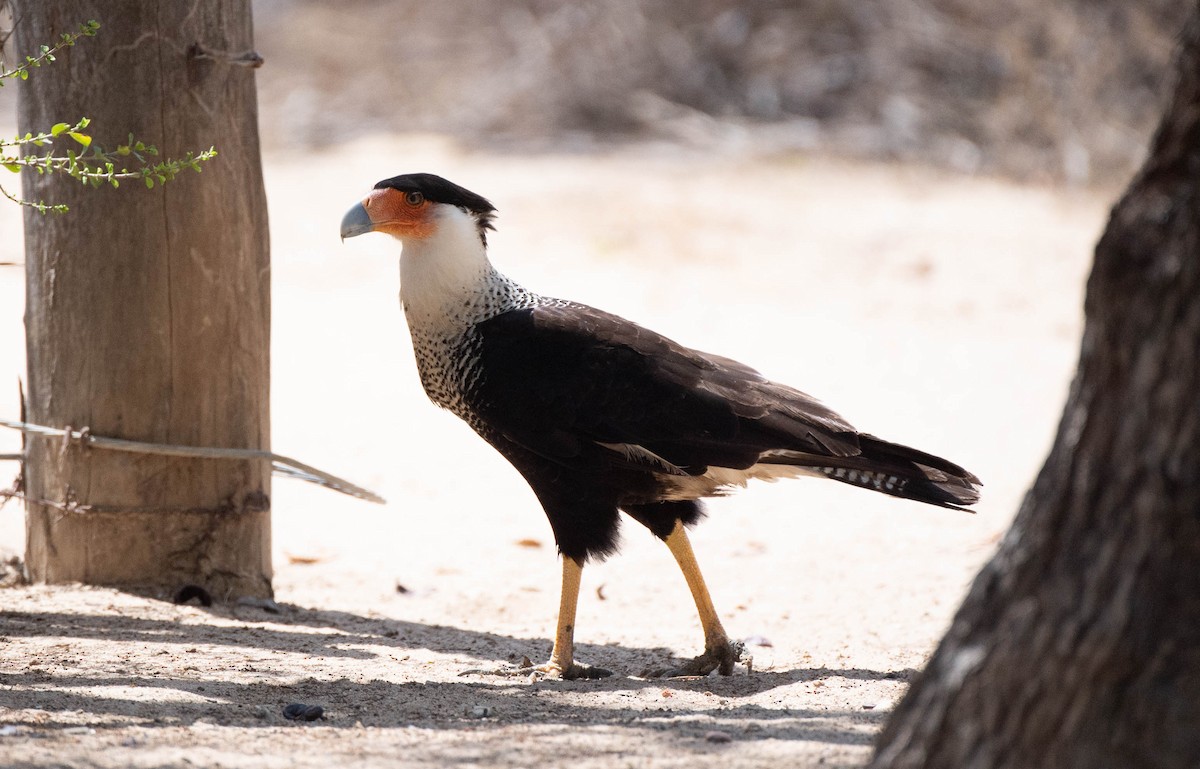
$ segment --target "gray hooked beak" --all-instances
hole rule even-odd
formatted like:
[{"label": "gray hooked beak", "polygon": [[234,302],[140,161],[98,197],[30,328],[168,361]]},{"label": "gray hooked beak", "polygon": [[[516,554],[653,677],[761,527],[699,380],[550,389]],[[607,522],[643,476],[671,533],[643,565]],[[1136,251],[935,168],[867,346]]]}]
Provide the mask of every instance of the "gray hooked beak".
[{"label": "gray hooked beak", "polygon": [[342,240],[370,232],[374,229],[374,225],[362,203],[358,203],[346,213],[341,223],[340,233]]}]

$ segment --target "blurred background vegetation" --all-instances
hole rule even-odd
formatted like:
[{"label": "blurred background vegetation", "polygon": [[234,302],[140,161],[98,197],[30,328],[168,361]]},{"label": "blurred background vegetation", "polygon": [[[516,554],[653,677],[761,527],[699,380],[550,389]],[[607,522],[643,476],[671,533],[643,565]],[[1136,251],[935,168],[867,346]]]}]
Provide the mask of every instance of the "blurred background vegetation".
[{"label": "blurred background vegetation", "polygon": [[913,161],[969,172],[997,173],[1027,180],[1102,182],[1123,180],[1139,162],[1169,86],[1168,65],[1188,4],[1185,0],[718,0],[440,0],[433,2],[382,0],[256,0],[256,36],[267,65],[260,73],[263,129],[269,145],[319,146],[364,132],[417,131],[449,134],[470,143],[583,149],[630,140],[776,152],[816,150],[859,157]]},{"label": "blurred background vegetation", "polygon": [[[437,0],[255,0],[257,47],[267,61],[260,73],[261,126],[268,149],[316,148],[373,132],[433,132],[491,148],[587,150],[624,142],[660,142],[705,150],[774,153],[817,151],[864,158],[918,162],[970,173],[1001,174],[1028,181],[1120,182],[1138,165],[1167,91],[1169,59],[1188,4],[1185,0],[823,0]],[[15,88],[0,90],[0,118],[10,125]]]}]

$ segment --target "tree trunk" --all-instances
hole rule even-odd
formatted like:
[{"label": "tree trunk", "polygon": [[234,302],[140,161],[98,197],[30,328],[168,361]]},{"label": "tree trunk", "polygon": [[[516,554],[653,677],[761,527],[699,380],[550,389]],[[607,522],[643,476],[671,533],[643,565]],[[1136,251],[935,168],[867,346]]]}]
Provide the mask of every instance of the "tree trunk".
[{"label": "tree trunk", "polygon": [[1174,98],[1152,144],[1150,159],[1116,207],[1097,247],[1085,305],[1087,319],[1079,365],[1053,449],[997,555],[982,571],[923,676],[915,683],[882,734],[872,766],[970,769],[1002,767],[1200,767],[1200,7],[1198,3],[1184,31]]},{"label": "tree trunk", "polygon": [[[172,158],[216,145],[220,154],[197,174],[188,171],[169,184],[148,189],[138,180],[116,189],[84,187],[68,177],[24,173],[24,195],[70,205],[68,215],[24,215],[27,276],[28,421],[55,427],[88,428],[97,435],[168,444],[269,449],[269,250],[258,140],[254,71],[230,59],[253,48],[250,0],[208,0],[188,3],[141,0],[16,0],[14,17],[18,51],[25,56],[89,19],[101,21],[100,34],[65,51],[19,86],[19,131],[37,131],[87,115],[95,141],[108,149],[125,143],[130,132]],[[32,437],[26,442],[27,565],[35,582],[70,582],[162,589],[197,583],[219,599],[271,595],[269,492],[271,465],[266,461],[198,460],[108,452]]]}]

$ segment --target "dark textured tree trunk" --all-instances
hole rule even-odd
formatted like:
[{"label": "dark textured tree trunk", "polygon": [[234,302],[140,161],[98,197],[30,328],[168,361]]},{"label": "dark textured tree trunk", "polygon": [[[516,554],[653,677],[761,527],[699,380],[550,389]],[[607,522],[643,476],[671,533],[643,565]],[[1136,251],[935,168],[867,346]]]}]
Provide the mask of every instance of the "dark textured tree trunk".
[{"label": "dark textured tree trunk", "polygon": [[[14,15],[18,51],[23,56],[91,18],[102,22],[99,35],[65,51],[19,86],[19,130],[36,132],[87,115],[95,141],[109,149],[126,142],[129,131],[172,158],[217,144],[220,155],[195,173],[151,190],[135,179],[116,189],[88,189],[67,177],[23,173],[25,197],[69,204],[66,216],[26,214],[28,390],[27,419],[53,427],[87,427],[98,435],[159,443],[268,449],[269,262],[265,199],[260,167],[254,71],[229,59],[253,48],[250,0],[171,2],[144,0],[17,0]],[[30,437],[25,472],[27,504],[27,563],[33,580],[162,588],[197,583],[218,597],[271,594],[268,461],[196,460],[114,453]],[[212,53],[198,57],[196,45]]]},{"label": "dark textured tree trunk", "polygon": [[1087,319],[1079,366],[1053,449],[996,557],[983,569],[924,675],[915,683],[882,734],[873,768],[1200,767],[1200,4],[1184,31],[1174,98],[1154,140],[1148,162],[1114,210],[1097,250],[1086,298]]}]

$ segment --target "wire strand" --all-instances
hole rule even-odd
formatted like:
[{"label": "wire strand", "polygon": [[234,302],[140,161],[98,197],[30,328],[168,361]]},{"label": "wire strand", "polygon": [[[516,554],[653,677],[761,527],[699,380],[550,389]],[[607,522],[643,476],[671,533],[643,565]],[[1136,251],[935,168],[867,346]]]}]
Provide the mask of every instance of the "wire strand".
[{"label": "wire strand", "polygon": [[[386,501],[374,492],[286,456],[259,449],[216,448],[161,444],[105,437],[94,435],[87,429],[80,430],[55,428],[0,418],[0,426],[30,434],[48,437],[61,437],[87,447],[134,453],[193,458],[246,460],[259,459],[270,460],[276,473],[314,483],[344,494],[383,505]],[[0,455],[0,459],[24,460],[24,454],[9,455]]]}]

